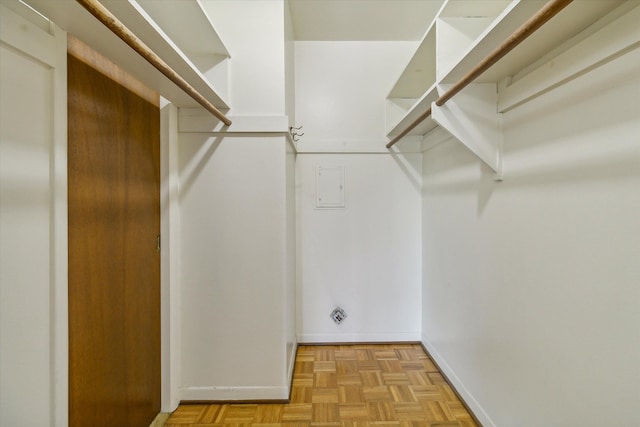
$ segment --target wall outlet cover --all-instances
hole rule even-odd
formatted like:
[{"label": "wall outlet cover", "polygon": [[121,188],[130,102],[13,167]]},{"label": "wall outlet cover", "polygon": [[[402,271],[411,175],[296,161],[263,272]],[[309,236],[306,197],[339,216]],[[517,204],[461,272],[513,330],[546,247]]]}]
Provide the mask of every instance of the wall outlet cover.
[{"label": "wall outlet cover", "polygon": [[331,312],[330,316],[337,325],[341,324],[347,316],[346,312],[341,308],[337,307]]}]

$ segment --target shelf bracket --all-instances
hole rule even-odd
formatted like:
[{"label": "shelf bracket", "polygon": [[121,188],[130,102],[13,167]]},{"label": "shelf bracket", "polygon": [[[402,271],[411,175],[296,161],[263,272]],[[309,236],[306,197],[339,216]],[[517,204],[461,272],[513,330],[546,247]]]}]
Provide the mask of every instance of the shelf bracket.
[{"label": "shelf bracket", "polygon": [[[493,170],[495,181],[502,181],[502,142],[503,138],[501,114],[497,113],[497,87],[495,83],[472,83],[440,108],[433,102],[431,108],[431,118],[439,125],[459,141],[488,166]],[[442,84],[437,87],[439,94],[445,93],[452,85]]]}]

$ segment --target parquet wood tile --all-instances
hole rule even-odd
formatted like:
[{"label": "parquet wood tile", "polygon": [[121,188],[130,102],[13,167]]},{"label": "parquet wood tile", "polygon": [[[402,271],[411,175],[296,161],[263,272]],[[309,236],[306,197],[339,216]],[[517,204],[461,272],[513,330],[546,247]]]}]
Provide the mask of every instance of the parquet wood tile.
[{"label": "parquet wood tile", "polygon": [[428,385],[424,386],[421,385],[417,386],[413,386],[412,389],[414,396],[420,401],[428,401],[439,400],[443,398],[437,386],[432,385]]},{"label": "parquet wood tile", "polygon": [[396,359],[388,359],[384,360],[380,360],[378,364],[383,372],[388,373],[401,373],[403,372],[403,368],[400,362]]},{"label": "parquet wood tile", "polygon": [[278,423],[282,418],[284,408],[284,404],[270,404],[268,405],[258,405],[254,423]]},{"label": "parquet wood tile", "polygon": [[338,385],[338,402],[343,404],[352,403],[365,403],[365,399],[361,385]]},{"label": "parquet wood tile", "polygon": [[297,403],[311,403],[313,394],[313,387],[309,386],[301,386],[293,385],[290,398],[290,403],[294,404]]},{"label": "parquet wood tile", "polygon": [[359,373],[355,373],[343,374],[338,373],[337,376],[337,384],[340,385],[351,385],[362,386],[362,382],[361,377]]},{"label": "parquet wood tile", "polygon": [[334,352],[335,359],[338,360],[343,360],[352,361],[357,360],[356,355],[356,351],[353,349],[339,349]]},{"label": "parquet wood tile", "polygon": [[325,371],[323,372],[315,372],[314,374],[313,385],[316,387],[337,387],[337,374],[334,372],[329,372]]},{"label": "parquet wood tile", "polygon": [[410,386],[406,385],[390,385],[388,387],[392,396],[393,401],[402,403],[403,402],[417,402],[417,399],[414,394]]},{"label": "parquet wood tile", "polygon": [[415,403],[409,402],[401,402],[399,403],[393,403],[392,405],[396,415],[397,419],[401,420],[422,421],[426,421],[428,414],[424,411],[424,407],[420,403],[416,402]]},{"label": "parquet wood tile", "polygon": [[345,404],[339,405],[339,412],[341,421],[345,421],[350,420],[355,421],[359,420],[363,421],[367,421],[370,419],[370,415],[368,407],[366,403],[353,403],[351,404]]},{"label": "parquet wood tile", "polygon": [[282,417],[282,421],[310,421],[312,417],[312,404],[306,404],[289,404],[285,406]]},{"label": "parquet wood tile", "polygon": [[327,427],[477,427],[475,421],[420,345],[413,344],[377,345],[300,346],[297,352],[289,404],[242,404],[180,405],[166,423],[166,427]]},{"label": "parquet wood tile", "polygon": [[293,380],[292,386],[313,386],[313,377],[314,379],[313,373],[309,373],[311,374],[301,374]]},{"label": "parquet wood tile", "polygon": [[226,412],[226,407],[224,412],[222,405],[208,405],[204,410],[204,411],[200,413],[198,417],[198,421],[202,423],[210,423],[208,424],[216,423],[219,417],[224,417],[224,413]]},{"label": "parquet wood tile", "polygon": [[357,363],[358,370],[359,372],[366,371],[376,371],[374,372],[380,371],[381,367],[380,369],[379,363],[375,360],[358,360]]},{"label": "parquet wood tile", "polygon": [[336,372],[339,374],[358,373],[358,364],[356,360],[343,360],[339,359],[335,362],[336,364]]},{"label": "parquet wood tile", "polygon": [[312,396],[312,403],[338,403],[338,387],[330,387],[328,388],[317,388],[313,389]]},{"label": "parquet wood tile", "polygon": [[374,386],[384,386],[384,380],[382,374],[380,370],[370,371],[364,371],[360,372],[361,381],[363,386],[367,387]]},{"label": "parquet wood tile", "polygon": [[339,422],[340,419],[338,410],[339,406],[335,403],[317,403],[312,405],[312,420],[316,422]]},{"label": "parquet wood tile", "polygon": [[430,373],[439,373],[438,369],[432,361],[427,359],[422,361],[422,368],[418,368]]},{"label": "parquet wood tile", "polygon": [[433,385],[426,372],[420,371],[408,371],[407,376],[411,385]]},{"label": "parquet wood tile", "polygon": [[366,386],[362,388],[365,399],[367,402],[384,401],[388,401],[388,402],[392,401],[392,397],[390,391],[388,387],[383,385],[384,386]]},{"label": "parquet wood tile", "polygon": [[399,419],[391,402],[387,401],[381,401],[379,402],[368,402],[368,408],[373,420],[386,421],[395,421]]},{"label": "parquet wood tile", "polygon": [[409,377],[403,372],[383,372],[382,375],[385,384],[393,385],[394,384],[398,385],[401,384],[409,384]]},{"label": "parquet wood tile", "polygon": [[336,366],[336,362],[334,361],[318,361],[314,363],[313,367],[313,371],[316,372],[331,372],[335,373],[337,371]]},{"label": "parquet wood tile", "polygon": [[294,374],[299,377],[300,376],[304,374],[313,374],[314,364],[313,360],[298,360],[295,365],[294,370]]}]

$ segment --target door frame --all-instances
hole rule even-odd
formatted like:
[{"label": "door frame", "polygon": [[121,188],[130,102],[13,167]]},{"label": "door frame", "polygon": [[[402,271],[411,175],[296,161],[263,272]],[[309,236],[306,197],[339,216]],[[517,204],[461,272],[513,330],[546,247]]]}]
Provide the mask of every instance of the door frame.
[{"label": "door frame", "polygon": [[167,102],[165,106],[161,97],[160,122],[160,229],[161,236],[160,283],[161,295],[160,299],[161,309],[161,412],[166,413],[173,412],[178,406],[181,399],[180,394],[180,368],[181,364],[180,333],[180,275],[180,228],[178,142],[178,108],[173,104]]}]

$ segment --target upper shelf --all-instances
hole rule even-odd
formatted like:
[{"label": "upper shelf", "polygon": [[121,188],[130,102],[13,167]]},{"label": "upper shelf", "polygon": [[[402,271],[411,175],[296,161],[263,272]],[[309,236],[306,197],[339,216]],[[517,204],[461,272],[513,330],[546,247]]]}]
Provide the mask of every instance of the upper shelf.
[{"label": "upper shelf", "polygon": [[[544,25],[542,29],[534,33],[517,47],[476,80],[477,83],[498,82],[507,77],[514,76],[550,53],[555,56],[560,53],[557,48],[564,42],[569,40],[624,3],[627,0],[591,0],[587,1],[574,1],[556,16]],[[499,45],[525,21],[544,5],[545,1],[537,1],[525,0],[509,6],[499,17],[495,26],[488,29],[476,39],[458,61],[442,78],[442,83],[455,83]]]},{"label": "upper shelf", "polygon": [[[387,97],[388,136],[392,137],[399,134],[436,100],[438,85],[456,83],[496,48],[545,4],[547,0],[497,0],[493,1],[475,0],[450,0],[445,3],[428,29],[416,52]],[[546,58],[561,53],[561,49],[566,49],[578,35],[608,13],[623,4],[626,0],[590,0],[573,2],[536,32],[478,78],[477,83],[497,83],[507,78],[525,74]],[[428,118],[424,123],[412,130],[408,135],[423,135],[437,125]],[[425,75],[423,79],[415,78],[418,73]],[[425,68],[429,70],[428,75],[424,73]]]},{"label": "upper shelf", "polygon": [[[230,53],[216,31],[213,24],[204,10],[199,0],[180,1],[170,0],[136,0],[151,17],[180,48],[184,52],[189,55],[215,55],[230,57]],[[185,28],[185,23],[188,23],[188,28]]]},{"label": "upper shelf", "polygon": [[[192,49],[200,53],[228,56],[228,52],[220,40],[197,0],[143,0],[139,2],[135,0],[102,0],[102,4],[163,60],[212,104],[222,110],[228,110],[229,106],[190,58],[182,49]],[[158,92],[179,107],[198,107],[199,104],[140,56],[108,29],[100,23],[75,0],[24,0],[28,4],[65,30],[83,41],[121,67],[130,74]],[[177,19],[165,29],[152,18],[151,14],[157,15],[160,20],[171,21],[166,15],[158,14],[157,5],[162,4],[181,16],[192,21],[181,21]],[[141,4],[158,3],[148,11]],[[199,18],[193,18],[199,13],[203,15]],[[174,9],[181,9],[180,15]],[[181,27],[175,24],[186,23]],[[198,49],[196,42],[203,47]],[[187,45],[186,39],[192,39]]]},{"label": "upper shelf", "polygon": [[[448,36],[463,37],[459,42],[465,41],[470,44],[484,28],[472,30],[473,24],[481,20],[485,28],[495,19],[512,0],[447,0],[437,14],[435,19],[429,25],[416,51],[386,98],[418,98],[435,83],[437,74],[442,64],[435,59],[438,57],[451,56],[452,53],[443,51],[441,44],[441,39]],[[442,29],[444,25],[440,22],[448,22],[461,18],[466,18],[465,25],[457,25],[455,30],[443,35]]]}]

